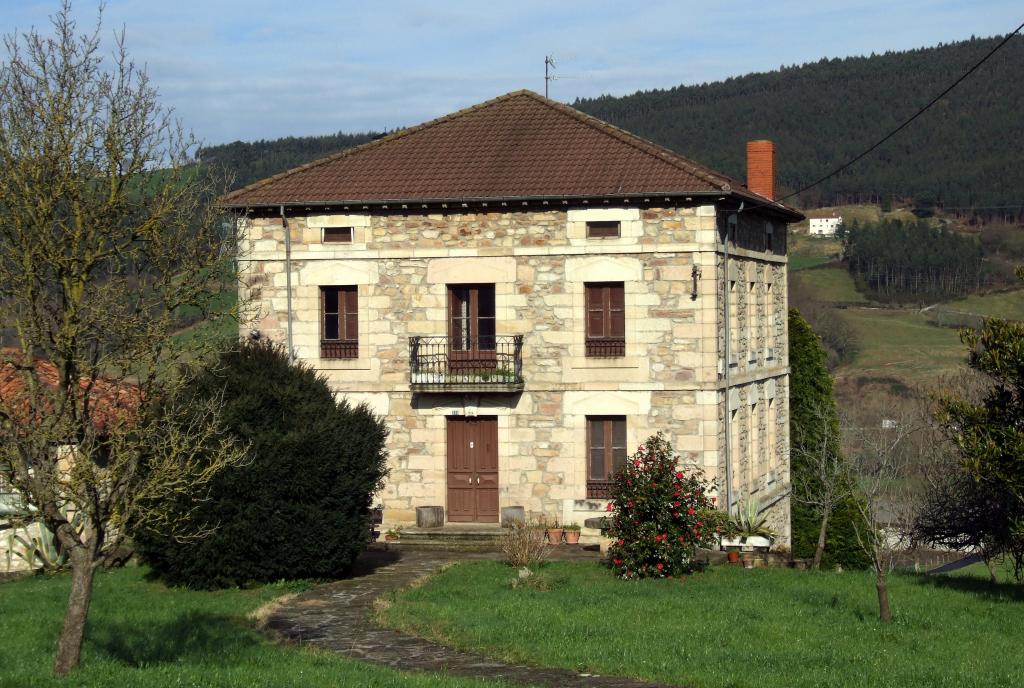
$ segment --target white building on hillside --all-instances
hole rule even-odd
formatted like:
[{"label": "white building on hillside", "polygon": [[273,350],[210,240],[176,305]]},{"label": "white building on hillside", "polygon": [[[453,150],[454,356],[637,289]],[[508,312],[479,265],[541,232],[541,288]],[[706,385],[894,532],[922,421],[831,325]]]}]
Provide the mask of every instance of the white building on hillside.
[{"label": "white building on hillside", "polygon": [[809,220],[810,224],[809,233],[812,236],[835,236],[839,227],[843,224],[843,220],[841,216],[833,216],[824,218],[812,218]]}]

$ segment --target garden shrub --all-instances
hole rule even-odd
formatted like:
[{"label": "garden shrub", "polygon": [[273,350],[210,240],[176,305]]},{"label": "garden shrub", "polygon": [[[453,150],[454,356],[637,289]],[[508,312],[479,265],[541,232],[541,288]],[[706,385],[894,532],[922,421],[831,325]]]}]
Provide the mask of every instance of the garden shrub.
[{"label": "garden shrub", "polygon": [[675,576],[692,571],[697,547],[712,547],[718,542],[715,526],[706,520],[706,514],[714,508],[714,498],[709,496],[713,486],[699,469],[680,470],[678,457],[662,433],[648,439],[614,476],[611,492],[609,537],[613,539],[608,554],[615,574],[625,579]]},{"label": "garden shrub", "polygon": [[386,474],[385,423],[364,405],[355,406],[336,400],[324,377],[305,364],[291,364],[282,348],[265,341],[247,342],[200,373],[189,394],[202,399],[222,398],[223,424],[251,447],[251,461],[246,465],[221,472],[211,484],[207,501],[172,505],[182,514],[193,508],[197,524],[213,533],[195,542],[179,542],[150,533],[135,533],[135,542],[142,559],[166,582],[202,588],[228,587],[286,579],[338,577],[346,572],[370,540],[370,506]]},{"label": "garden shrub", "polygon": [[[826,366],[826,354],[819,337],[796,309],[790,309],[788,319],[790,378],[790,395],[791,479],[795,495],[813,491],[814,472],[806,457],[821,446],[823,433],[827,433],[836,439],[832,451],[838,452],[839,420],[833,395],[833,381]],[[829,520],[822,562],[824,567],[866,568],[870,561],[857,538],[857,523],[863,518],[854,497],[849,497],[837,505]],[[821,519],[811,506],[793,497],[791,501],[791,525],[792,551],[794,558],[812,558],[818,543]],[[832,428],[821,427],[823,413]]]}]

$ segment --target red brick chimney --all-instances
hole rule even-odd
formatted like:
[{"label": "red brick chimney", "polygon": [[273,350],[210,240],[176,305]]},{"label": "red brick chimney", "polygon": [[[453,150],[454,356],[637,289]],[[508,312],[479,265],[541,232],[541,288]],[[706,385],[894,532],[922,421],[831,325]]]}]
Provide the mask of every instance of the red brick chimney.
[{"label": "red brick chimney", "polygon": [[774,142],[767,140],[756,140],[747,142],[747,185],[749,190],[773,200],[775,196],[774,169]]}]

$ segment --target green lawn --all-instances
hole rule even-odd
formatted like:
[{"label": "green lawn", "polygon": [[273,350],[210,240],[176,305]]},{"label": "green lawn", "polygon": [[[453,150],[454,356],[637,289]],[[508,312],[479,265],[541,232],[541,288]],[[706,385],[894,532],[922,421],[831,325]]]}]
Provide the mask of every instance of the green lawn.
[{"label": "green lawn", "polygon": [[141,688],[173,686],[231,688],[339,688],[343,686],[485,688],[496,683],[461,680],[436,675],[403,673],[388,669],[365,665],[323,652],[296,649],[271,643],[255,630],[245,615],[265,602],[290,590],[286,586],[268,586],[257,589],[199,592],[167,588],[145,580],[143,569],[132,568],[99,573],[81,668],[67,681],[56,680],[51,671],[53,648],[58,634],[69,585],[68,576],[36,576],[0,585],[0,688],[16,688],[57,686],[71,688],[126,686]]},{"label": "green lawn", "polygon": [[811,288],[817,300],[823,302],[841,302],[852,303],[867,302],[866,298],[856,290],[854,282],[846,269],[842,267],[823,267],[800,271],[799,279]]},{"label": "green lawn", "polygon": [[907,687],[1024,686],[1024,623],[1024,587],[1007,584],[993,586],[975,577],[928,578],[893,574],[890,583],[895,622],[887,627],[878,623],[874,584],[869,574],[716,567],[683,580],[623,582],[594,563],[554,562],[542,569],[552,589],[510,588],[514,570],[495,562],[462,563],[403,595],[380,615],[389,625],[502,658],[697,687],[892,686]]},{"label": "green lawn", "polygon": [[956,330],[929,325],[927,318],[916,310],[852,308],[839,312],[853,327],[857,333],[858,351],[852,362],[839,368],[836,376],[859,375],[894,377],[910,383],[933,381],[940,375],[954,372],[966,365],[966,351]]}]

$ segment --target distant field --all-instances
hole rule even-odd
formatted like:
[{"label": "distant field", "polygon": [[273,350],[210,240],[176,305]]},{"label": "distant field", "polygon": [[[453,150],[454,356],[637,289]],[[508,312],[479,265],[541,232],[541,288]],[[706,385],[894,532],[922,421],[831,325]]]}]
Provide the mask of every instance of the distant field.
[{"label": "distant field", "polygon": [[965,365],[966,353],[956,330],[929,325],[925,316],[916,311],[860,308],[849,308],[840,313],[854,328],[859,342],[859,350],[854,360],[836,371],[837,377],[869,376],[874,377],[893,377],[910,384],[928,382],[943,374],[954,372]]},{"label": "distant field", "polygon": [[812,269],[806,269],[800,272],[799,279],[812,289],[816,300],[823,302],[836,302],[859,303],[867,302],[866,298],[856,290],[853,280],[845,269],[838,267],[820,267]]},{"label": "distant field", "polygon": [[963,299],[944,304],[934,309],[944,311],[954,311],[992,317],[1019,320],[1024,320],[1024,289],[1015,291],[982,295],[973,295]]},{"label": "distant field", "polygon": [[789,258],[788,265],[790,271],[798,271],[818,267],[831,261],[831,258],[827,256],[817,256],[809,255],[807,256],[792,256]]}]

